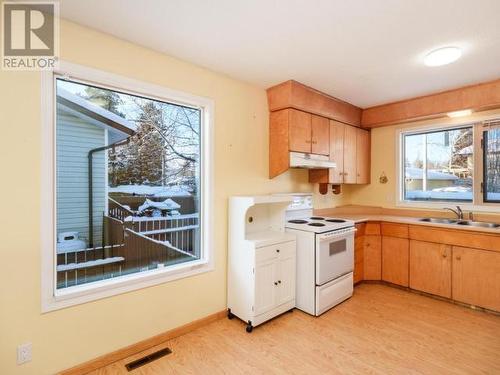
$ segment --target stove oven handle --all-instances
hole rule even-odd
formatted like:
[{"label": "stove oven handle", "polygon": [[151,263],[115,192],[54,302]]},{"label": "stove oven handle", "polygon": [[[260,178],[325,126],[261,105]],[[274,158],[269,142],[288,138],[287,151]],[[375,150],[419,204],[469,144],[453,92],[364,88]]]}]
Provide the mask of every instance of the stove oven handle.
[{"label": "stove oven handle", "polygon": [[321,241],[326,240],[337,238],[340,238],[348,236],[356,232],[358,230],[355,228],[351,228],[351,229],[343,231],[339,233],[334,232],[332,233],[327,234],[323,234],[320,238]]}]

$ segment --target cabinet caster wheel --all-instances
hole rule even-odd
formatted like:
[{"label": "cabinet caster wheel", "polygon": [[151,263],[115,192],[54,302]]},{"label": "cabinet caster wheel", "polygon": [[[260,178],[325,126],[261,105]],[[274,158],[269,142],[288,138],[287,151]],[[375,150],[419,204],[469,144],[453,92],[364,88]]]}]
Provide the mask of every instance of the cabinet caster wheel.
[{"label": "cabinet caster wheel", "polygon": [[246,327],[246,331],[247,333],[251,333],[253,329],[253,327],[251,323],[249,322]]},{"label": "cabinet caster wheel", "polygon": [[231,311],[231,309],[228,309],[227,312],[227,318],[230,320],[234,318],[235,316]]}]

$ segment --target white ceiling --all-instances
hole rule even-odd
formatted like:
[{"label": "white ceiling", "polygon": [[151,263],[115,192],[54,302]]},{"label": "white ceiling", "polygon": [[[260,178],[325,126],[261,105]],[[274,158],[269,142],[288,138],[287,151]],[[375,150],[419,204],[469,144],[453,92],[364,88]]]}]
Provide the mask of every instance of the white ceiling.
[{"label": "white ceiling", "polygon": [[[266,88],[289,79],[293,79],[359,106],[366,107],[494,79],[500,77],[500,0],[197,0],[62,0],[61,5],[62,17],[114,35],[124,39]],[[463,58],[447,66],[430,68],[422,65],[423,56],[431,49],[454,44],[463,48]]]}]

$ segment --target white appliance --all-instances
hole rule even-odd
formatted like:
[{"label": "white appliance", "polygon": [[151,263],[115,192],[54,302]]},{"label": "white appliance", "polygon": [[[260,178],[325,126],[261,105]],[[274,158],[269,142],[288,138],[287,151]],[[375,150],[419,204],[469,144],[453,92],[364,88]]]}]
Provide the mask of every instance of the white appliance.
[{"label": "white appliance", "polygon": [[296,285],[296,307],[312,315],[318,316],[338,304],[351,297],[353,293],[354,245],[354,234],[356,230],[353,221],[338,218],[313,216],[312,203],[312,194],[293,194],[293,201],[288,207],[286,213],[286,231],[295,234],[297,239],[297,255],[296,262],[297,266]]},{"label": "white appliance", "polygon": [[229,238],[228,261],[228,318],[238,317],[247,324],[246,331],[251,332],[257,326],[295,307],[296,240],[293,234],[285,231],[285,210],[291,202],[291,196],[245,196],[231,197],[229,201]]}]

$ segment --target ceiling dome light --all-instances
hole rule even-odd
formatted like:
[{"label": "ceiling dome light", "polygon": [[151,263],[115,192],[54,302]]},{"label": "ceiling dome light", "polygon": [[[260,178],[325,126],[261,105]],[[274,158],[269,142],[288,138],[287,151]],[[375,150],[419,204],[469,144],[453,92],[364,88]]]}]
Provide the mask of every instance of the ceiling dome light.
[{"label": "ceiling dome light", "polygon": [[451,118],[454,118],[468,116],[472,114],[472,110],[470,109],[464,109],[466,110],[461,110],[447,113],[447,116]]},{"label": "ceiling dome light", "polygon": [[461,57],[462,53],[461,49],[457,47],[443,47],[445,48],[440,48],[430,52],[425,56],[424,61],[425,65],[433,67],[445,65],[453,62],[457,60]]}]

